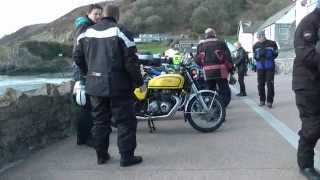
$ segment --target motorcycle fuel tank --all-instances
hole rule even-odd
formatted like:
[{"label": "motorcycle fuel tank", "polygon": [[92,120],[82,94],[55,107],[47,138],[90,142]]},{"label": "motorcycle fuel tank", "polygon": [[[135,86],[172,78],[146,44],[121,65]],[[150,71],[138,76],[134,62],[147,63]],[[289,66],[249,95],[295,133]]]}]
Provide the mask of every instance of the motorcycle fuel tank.
[{"label": "motorcycle fuel tank", "polygon": [[148,82],[148,89],[182,89],[184,84],[184,77],[179,74],[165,74],[163,75],[157,76],[152,79]]}]

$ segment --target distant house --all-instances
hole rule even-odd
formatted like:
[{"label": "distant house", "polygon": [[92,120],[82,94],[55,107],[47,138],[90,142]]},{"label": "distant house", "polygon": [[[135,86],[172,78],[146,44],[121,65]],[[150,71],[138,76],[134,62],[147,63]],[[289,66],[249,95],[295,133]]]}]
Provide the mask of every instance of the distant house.
[{"label": "distant house", "polygon": [[238,31],[238,40],[242,45],[244,49],[248,52],[252,52],[252,48],[254,44],[256,37],[255,39],[255,34],[257,30],[261,25],[264,22],[260,21],[253,22],[251,21],[241,21],[239,22]]},{"label": "distant house", "polygon": [[316,0],[297,0],[296,3],[296,25],[298,25],[303,18],[308,14],[314,10],[316,6]]},{"label": "distant house", "polygon": [[178,44],[175,45],[175,48],[179,50],[180,52],[191,53],[189,52],[195,53],[196,51],[197,46],[199,42],[198,41],[190,40],[180,40]]},{"label": "distant house", "polygon": [[141,43],[150,42],[160,42],[169,40],[174,39],[177,37],[175,36],[174,36],[166,34],[161,34],[157,33],[159,34],[139,34],[139,37],[138,38],[134,38],[134,41],[138,43],[143,42]]},{"label": "distant house", "polygon": [[296,3],[294,3],[283,9],[274,15],[269,18],[258,28],[257,32],[261,31],[265,31],[266,37],[271,40],[276,41],[279,47],[279,49],[292,49],[293,47],[293,38],[296,26],[295,24],[296,20]]}]

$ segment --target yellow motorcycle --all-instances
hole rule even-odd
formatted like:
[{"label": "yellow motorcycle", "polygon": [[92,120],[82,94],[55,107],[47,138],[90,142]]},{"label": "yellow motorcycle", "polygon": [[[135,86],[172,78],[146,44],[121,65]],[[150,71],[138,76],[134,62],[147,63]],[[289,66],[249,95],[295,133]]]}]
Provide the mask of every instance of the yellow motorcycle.
[{"label": "yellow motorcycle", "polygon": [[184,57],[180,66],[180,70],[178,72],[170,74],[165,74],[150,78],[146,81],[145,88],[136,88],[134,92],[136,99],[135,107],[136,109],[136,116],[138,120],[146,120],[152,133],[155,129],[154,121],[163,120],[172,120],[172,118],[178,111],[182,111],[184,114],[185,121],[190,123],[193,128],[201,132],[213,132],[221,126],[225,120],[225,108],[223,107],[221,99],[217,93],[217,92],[209,90],[200,90],[200,89],[193,77],[195,71],[192,68],[192,59]]}]

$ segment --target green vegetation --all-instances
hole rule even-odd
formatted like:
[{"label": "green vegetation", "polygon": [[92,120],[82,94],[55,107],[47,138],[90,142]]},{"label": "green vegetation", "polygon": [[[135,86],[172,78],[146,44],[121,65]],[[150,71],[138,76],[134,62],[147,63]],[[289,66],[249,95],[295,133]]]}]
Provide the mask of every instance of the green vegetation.
[{"label": "green vegetation", "polygon": [[139,52],[150,52],[154,54],[158,53],[162,53],[169,48],[168,44],[166,43],[153,42],[151,43],[139,43],[137,44],[137,48]]},{"label": "green vegetation", "polygon": [[27,42],[23,42],[21,46],[27,48],[28,50],[32,55],[41,57],[44,60],[51,60],[61,55],[65,57],[71,57],[72,55],[72,46],[55,42],[49,42],[29,41],[25,41]]},{"label": "green vegetation", "polygon": [[170,32],[178,34],[188,32],[192,34],[202,34],[205,28],[212,27],[216,29],[219,34],[228,35],[232,35],[236,34],[239,20],[243,19],[256,20],[264,20],[268,17],[272,16],[274,13],[287,6],[293,2],[286,0],[126,0],[123,6],[122,22],[136,33],[155,33]]},{"label": "green vegetation", "polygon": [[224,39],[229,42],[233,44],[234,43],[237,41],[237,36],[225,36]]}]

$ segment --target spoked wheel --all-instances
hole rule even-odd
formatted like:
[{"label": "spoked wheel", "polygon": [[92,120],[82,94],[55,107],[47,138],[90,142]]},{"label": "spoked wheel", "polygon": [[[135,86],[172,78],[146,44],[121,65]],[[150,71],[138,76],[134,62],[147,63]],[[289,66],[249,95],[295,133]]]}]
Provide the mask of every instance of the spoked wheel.
[{"label": "spoked wheel", "polygon": [[[195,129],[201,132],[212,132],[219,128],[223,123],[225,119],[225,109],[222,102],[221,97],[220,97],[216,94],[212,92],[202,92],[198,97],[196,96],[191,99],[189,103],[187,108],[186,117],[191,126]],[[207,110],[203,107],[201,97],[208,108],[208,110]]]}]

